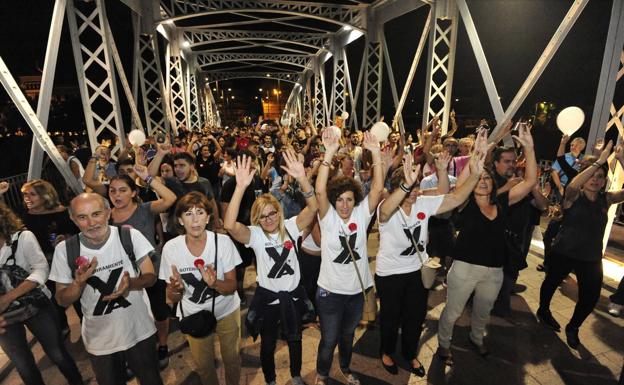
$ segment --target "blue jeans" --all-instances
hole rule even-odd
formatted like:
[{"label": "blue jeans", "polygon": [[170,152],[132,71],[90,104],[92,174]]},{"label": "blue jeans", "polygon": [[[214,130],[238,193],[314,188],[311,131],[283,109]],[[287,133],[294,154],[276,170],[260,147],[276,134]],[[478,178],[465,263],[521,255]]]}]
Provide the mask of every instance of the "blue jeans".
[{"label": "blue jeans", "polygon": [[364,302],[363,295],[360,293],[352,295],[344,295],[329,292],[319,286],[316,296],[317,311],[320,319],[321,334],[321,338],[318,349],[317,360],[317,372],[320,376],[327,377],[330,371],[334,352],[336,345],[338,345],[339,351],[339,363],[342,370],[349,369],[352,353],[354,336],[354,332],[361,319]]},{"label": "blue jeans", "polygon": [[57,366],[70,384],[83,384],[82,378],[74,360],[69,354],[62,340],[57,314],[52,302],[48,302],[45,306],[40,309],[36,315],[25,321],[7,326],[5,333],[0,335],[0,346],[10,359],[16,368],[25,385],[44,385],[43,380],[27,341],[24,326],[26,326],[37,339],[48,356]]},{"label": "blue jeans", "polygon": [[98,385],[117,385],[126,383],[126,377],[125,362],[130,367],[141,385],[163,385],[158,368],[158,362],[156,346],[156,335],[154,334],[126,350],[106,355],[97,356],[89,354],[90,360]]}]

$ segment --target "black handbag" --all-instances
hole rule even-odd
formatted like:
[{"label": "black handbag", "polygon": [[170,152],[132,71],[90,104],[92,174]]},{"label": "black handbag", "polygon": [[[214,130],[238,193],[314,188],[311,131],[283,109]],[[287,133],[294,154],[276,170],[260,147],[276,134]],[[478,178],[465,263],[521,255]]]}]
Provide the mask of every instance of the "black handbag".
[{"label": "black handbag", "polygon": [[[217,290],[213,289],[212,302],[212,311],[203,310],[185,317],[182,305],[182,301],[180,301],[180,309],[182,316],[179,325],[180,330],[183,334],[187,334],[195,338],[202,338],[211,335],[216,328],[217,320],[214,314],[216,291]],[[215,272],[217,272],[218,264],[218,238],[217,233],[214,233],[215,237]]]},{"label": "black handbag", "polygon": [[[23,322],[31,318],[37,314],[40,308],[44,307],[50,300],[39,286],[26,293],[10,304],[6,310],[1,314],[4,318],[7,325]],[[11,254],[0,268],[0,295],[3,295],[17,287],[31,274],[16,264],[15,256],[18,244],[18,240],[21,232],[18,232],[16,240],[11,243]]]}]

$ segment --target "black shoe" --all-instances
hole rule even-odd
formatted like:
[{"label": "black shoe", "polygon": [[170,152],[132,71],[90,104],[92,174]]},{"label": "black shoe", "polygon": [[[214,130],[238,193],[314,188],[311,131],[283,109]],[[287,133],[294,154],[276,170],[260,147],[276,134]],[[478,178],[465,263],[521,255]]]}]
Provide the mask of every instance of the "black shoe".
[{"label": "black shoe", "polygon": [[452,354],[450,349],[446,349],[439,346],[435,354],[438,359],[444,362],[444,364],[448,366],[452,366],[453,364],[453,359]]},{"label": "black shoe", "polygon": [[552,313],[548,310],[544,310],[540,308],[540,309],[537,310],[536,314],[540,322],[551,329],[557,332],[561,332],[561,329],[560,325],[552,315]]},{"label": "black shoe", "polygon": [[569,324],[565,327],[565,331],[567,343],[571,348],[577,350],[580,344],[580,340],[578,334],[579,329],[571,327]]},{"label": "black shoe", "polygon": [[525,292],[527,290],[527,286],[522,284],[516,284],[512,287],[511,294],[513,295]]},{"label": "black shoe", "polygon": [[398,374],[398,368],[396,364],[394,361],[392,365],[388,365],[384,363],[383,358],[380,358],[380,360],[385,370],[391,374],[396,375]]},{"label": "black shoe", "polygon": [[469,337],[469,341],[471,344],[477,351],[482,357],[487,357],[490,353],[486,346],[484,344],[480,344],[480,345],[476,343]]},{"label": "black shoe", "polygon": [[412,373],[421,378],[425,376],[426,375],[426,371],[424,367],[421,362],[417,360],[420,365],[418,368],[412,366],[411,369]]},{"label": "black shoe", "polygon": [[168,348],[165,344],[165,346],[159,346],[158,349],[158,360],[159,370],[163,370],[168,366],[169,362],[168,352]]}]

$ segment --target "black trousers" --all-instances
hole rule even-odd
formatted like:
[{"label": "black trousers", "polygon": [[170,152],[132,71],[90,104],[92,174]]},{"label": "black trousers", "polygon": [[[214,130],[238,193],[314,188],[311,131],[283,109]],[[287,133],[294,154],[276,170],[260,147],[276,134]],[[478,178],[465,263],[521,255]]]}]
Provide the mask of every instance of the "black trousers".
[{"label": "black trousers", "polygon": [[380,299],[380,318],[381,340],[380,352],[387,355],[393,355],[395,351],[399,325],[401,329],[401,349],[403,357],[409,361],[416,358],[418,345],[427,311],[428,290],[423,287],[420,270],[411,273],[391,275],[383,277],[375,275],[376,288]]},{"label": "black trousers", "polygon": [[551,251],[548,270],[544,281],[540,289],[540,309],[549,309],[551,300],[558,286],[568,274],[574,271],[578,282],[578,301],[571,319],[568,325],[574,328],[579,328],[587,317],[592,311],[599,300],[603,277],[602,261],[582,261],[564,256]]},{"label": "black trousers", "polygon": [[[274,355],[280,328],[278,326],[281,317],[280,312],[280,304],[274,305],[267,305],[264,314],[264,319],[262,325],[260,355],[262,369],[266,383],[276,380]],[[299,339],[298,341],[288,341],[290,368],[291,377],[300,376],[302,361],[302,343]]]}]

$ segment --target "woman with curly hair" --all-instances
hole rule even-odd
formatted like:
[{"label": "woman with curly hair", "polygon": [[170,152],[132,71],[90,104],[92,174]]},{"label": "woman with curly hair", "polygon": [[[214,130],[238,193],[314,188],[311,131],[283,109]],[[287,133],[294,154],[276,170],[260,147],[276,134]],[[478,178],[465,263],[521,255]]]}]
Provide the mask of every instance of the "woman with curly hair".
[{"label": "woman with curly hair", "polygon": [[320,321],[321,335],[317,358],[317,384],[322,385],[327,383],[335,347],[339,344],[339,359],[341,372],[348,384],[355,385],[360,383],[350,369],[354,332],[362,316],[366,292],[374,285],[368,263],[366,231],[378,204],[383,190],[383,176],[381,154],[379,142],[371,132],[364,133],[363,147],[372,153],[374,174],[369,194],[363,197],[361,184],[350,177],[340,176],[328,181],[330,165],[339,147],[340,134],[335,133],[332,129],[325,129],[323,133],[323,141],[326,151],[320,166],[316,183],[316,192],[319,208],[319,223],[321,231],[321,262],[316,301]]},{"label": "woman with curly hair", "polygon": [[[0,297],[0,310],[6,322],[5,331],[0,337],[0,346],[15,366],[23,382],[28,385],[43,385],[44,381],[38,368],[26,337],[25,326],[36,337],[49,357],[57,366],[70,384],[83,384],[81,375],[74,361],[64,346],[59,323],[54,307],[49,299],[50,293],[45,286],[49,272],[49,266],[35,236],[31,231],[25,230],[23,224],[9,208],[0,202],[0,267],[4,268],[8,265],[18,266],[29,275],[15,287],[6,287],[4,280]],[[22,316],[11,317],[12,312],[10,306],[17,303],[24,295],[36,289],[43,291],[46,297],[37,303],[38,311],[30,317]]]}]

